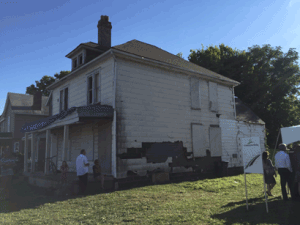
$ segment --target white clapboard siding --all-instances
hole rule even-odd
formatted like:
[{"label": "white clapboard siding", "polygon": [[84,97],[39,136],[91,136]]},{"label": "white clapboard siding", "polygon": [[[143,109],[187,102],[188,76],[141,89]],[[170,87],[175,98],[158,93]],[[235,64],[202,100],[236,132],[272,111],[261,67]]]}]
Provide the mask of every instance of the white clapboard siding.
[{"label": "white clapboard siding", "polygon": [[[220,126],[222,130],[222,160],[230,162],[229,163],[228,167],[235,167],[242,166],[242,152],[240,140],[241,138],[252,137],[259,137],[260,139],[261,150],[264,151],[265,147],[264,141],[265,133],[264,125],[256,124],[252,124],[240,121],[220,119]],[[237,154],[237,158],[233,158],[233,154]]]},{"label": "white clapboard siding", "polygon": [[[117,145],[118,153],[122,153],[127,151],[126,149],[132,147],[141,147],[143,142],[182,141],[188,152],[192,151],[191,139],[192,139],[191,123],[201,123],[204,128],[205,149],[209,149],[209,125],[218,125],[219,119],[215,112],[211,112],[209,105],[209,82],[199,79],[198,89],[200,92],[201,110],[192,110],[191,83],[191,78],[183,74],[175,73],[134,63],[129,63],[126,61],[118,60],[117,75],[117,94],[116,98],[117,118],[117,130],[118,140]],[[218,88],[221,87],[220,91],[226,93],[222,95],[222,101],[230,103],[232,99],[232,92],[229,87],[218,85]],[[219,109],[220,114],[226,114],[231,113],[228,117],[234,119],[234,109],[229,106],[225,110]]]},{"label": "white clapboard siding", "polygon": [[201,93],[199,79],[195,78],[192,77],[191,80],[191,85],[190,89],[191,93],[191,105],[192,109],[200,109],[201,107],[201,97],[200,99],[201,94],[199,93]]},{"label": "white clapboard siding", "polygon": [[100,62],[94,66],[91,66],[81,72],[81,74],[66,82],[53,90],[52,96],[53,98],[53,114],[59,113],[59,91],[63,88],[68,86],[69,96],[68,102],[69,108],[76,106],[76,107],[81,106],[87,105],[87,88],[86,79],[88,75],[95,71],[100,71],[99,83],[100,87],[100,93],[96,94],[100,97],[101,104],[106,105],[112,105],[112,98],[113,88],[112,84],[113,76],[112,66],[114,61],[112,60],[107,60],[103,62]]},{"label": "white clapboard siding", "polygon": [[217,83],[211,82],[209,82],[209,93],[210,109],[211,111],[216,112],[218,111],[218,93],[217,89],[218,87]]},{"label": "white clapboard siding", "polygon": [[210,148],[211,156],[213,157],[218,156],[222,156],[222,145],[221,128],[219,127],[211,127],[209,128],[210,134]]}]

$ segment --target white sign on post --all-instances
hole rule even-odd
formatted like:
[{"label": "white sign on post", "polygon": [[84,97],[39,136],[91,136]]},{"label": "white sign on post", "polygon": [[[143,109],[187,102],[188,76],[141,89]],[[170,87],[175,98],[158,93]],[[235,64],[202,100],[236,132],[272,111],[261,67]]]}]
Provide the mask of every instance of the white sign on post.
[{"label": "white sign on post", "polygon": [[243,155],[243,160],[244,172],[247,173],[254,173],[263,174],[262,159],[262,154],[260,146],[260,138],[258,137],[253,137],[249,138],[241,138],[242,149]]},{"label": "white sign on post", "polygon": [[[247,210],[248,208],[247,188],[246,173],[252,173],[265,174],[263,173],[262,152],[260,146],[260,138],[258,137],[251,137],[249,138],[241,138],[243,156],[244,176],[245,182],[246,204]],[[266,194],[265,181],[264,183],[264,189],[265,195],[266,209],[268,213],[268,210],[267,199]]]}]

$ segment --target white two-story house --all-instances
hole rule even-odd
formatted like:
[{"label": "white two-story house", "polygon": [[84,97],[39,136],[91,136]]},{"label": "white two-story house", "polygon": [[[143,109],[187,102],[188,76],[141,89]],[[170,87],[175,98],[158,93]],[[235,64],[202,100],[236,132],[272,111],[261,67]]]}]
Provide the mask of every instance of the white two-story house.
[{"label": "white two-story house", "polygon": [[[152,45],[135,40],[111,47],[111,24],[106,16],[101,16],[98,25],[98,43],[89,42],[80,44],[66,56],[71,59],[72,72],[64,78],[57,81],[48,87],[51,92],[48,103],[52,113],[51,117],[23,125],[22,131],[26,133],[25,152],[32,151],[32,157],[38,150],[35,143],[38,136],[42,134],[46,136],[45,157],[56,156],[54,160],[59,168],[63,160],[67,161],[71,170],[75,171],[75,161],[81,149],[86,149],[87,157],[92,166],[95,159],[99,159],[103,173],[112,175],[116,178],[125,178],[130,171],[142,176],[148,172],[159,169],[168,172],[180,172],[189,171],[196,168],[204,169],[222,160],[222,147],[220,119],[235,120],[234,88],[238,82],[194,64]],[[27,148],[30,136],[31,149]],[[35,166],[31,164],[31,171],[35,170]],[[45,173],[49,172],[46,164]],[[92,172],[91,165],[88,172]],[[29,169],[25,166],[25,172]]]}]

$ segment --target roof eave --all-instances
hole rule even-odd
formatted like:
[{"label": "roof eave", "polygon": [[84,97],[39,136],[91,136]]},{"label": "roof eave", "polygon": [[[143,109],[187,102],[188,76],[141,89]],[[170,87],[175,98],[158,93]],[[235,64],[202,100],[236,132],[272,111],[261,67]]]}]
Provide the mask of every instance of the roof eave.
[{"label": "roof eave", "polygon": [[156,60],[151,59],[140,56],[130,53],[125,52],[117,49],[112,48],[112,52],[127,56],[128,56],[141,60],[149,61],[150,62],[160,64],[164,66],[167,66],[168,68],[173,67],[174,69],[178,69],[183,71],[187,71],[187,72],[199,74],[203,76],[207,77],[210,79],[217,79],[222,82],[234,87],[239,85],[241,83],[236,81],[231,81],[225,80],[208,75],[197,71],[191,70],[177,66],[176,66],[172,64],[167,63]]},{"label": "roof eave", "polygon": [[104,52],[104,50],[99,49],[88,46],[83,43],[79,45],[73,50],[64,57],[66,57],[72,59],[73,56],[76,55],[76,52],[81,50],[82,49],[87,49],[98,52]]}]

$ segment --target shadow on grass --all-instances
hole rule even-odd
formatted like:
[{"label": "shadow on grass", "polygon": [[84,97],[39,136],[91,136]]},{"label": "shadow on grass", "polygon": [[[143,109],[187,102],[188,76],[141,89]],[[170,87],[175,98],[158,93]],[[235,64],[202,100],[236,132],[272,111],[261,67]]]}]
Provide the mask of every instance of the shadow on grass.
[{"label": "shadow on grass", "polygon": [[[79,198],[84,197],[79,195],[75,195],[67,194],[69,195],[60,196],[56,195],[54,190],[49,189],[35,186],[31,185],[27,182],[23,180],[13,176],[10,192],[10,198],[6,200],[0,200],[0,213],[6,213],[19,211],[25,209],[33,209],[43,205],[47,203],[53,203],[70,199]],[[95,191],[88,187],[87,190],[86,196],[91,195],[102,193],[107,193],[101,190]]]},{"label": "shadow on grass", "polygon": [[248,204],[248,210],[246,209],[246,205],[245,201],[233,202],[221,207],[225,209],[233,207],[235,208],[220,214],[215,214],[211,217],[221,220],[225,220],[224,224],[233,224],[237,223],[246,224],[246,223],[253,224],[259,224],[263,223],[270,224],[299,224],[299,220],[300,202],[288,201],[284,201],[279,197],[272,198],[268,200],[268,212],[267,214],[265,201],[264,197],[258,198],[249,199]]}]

